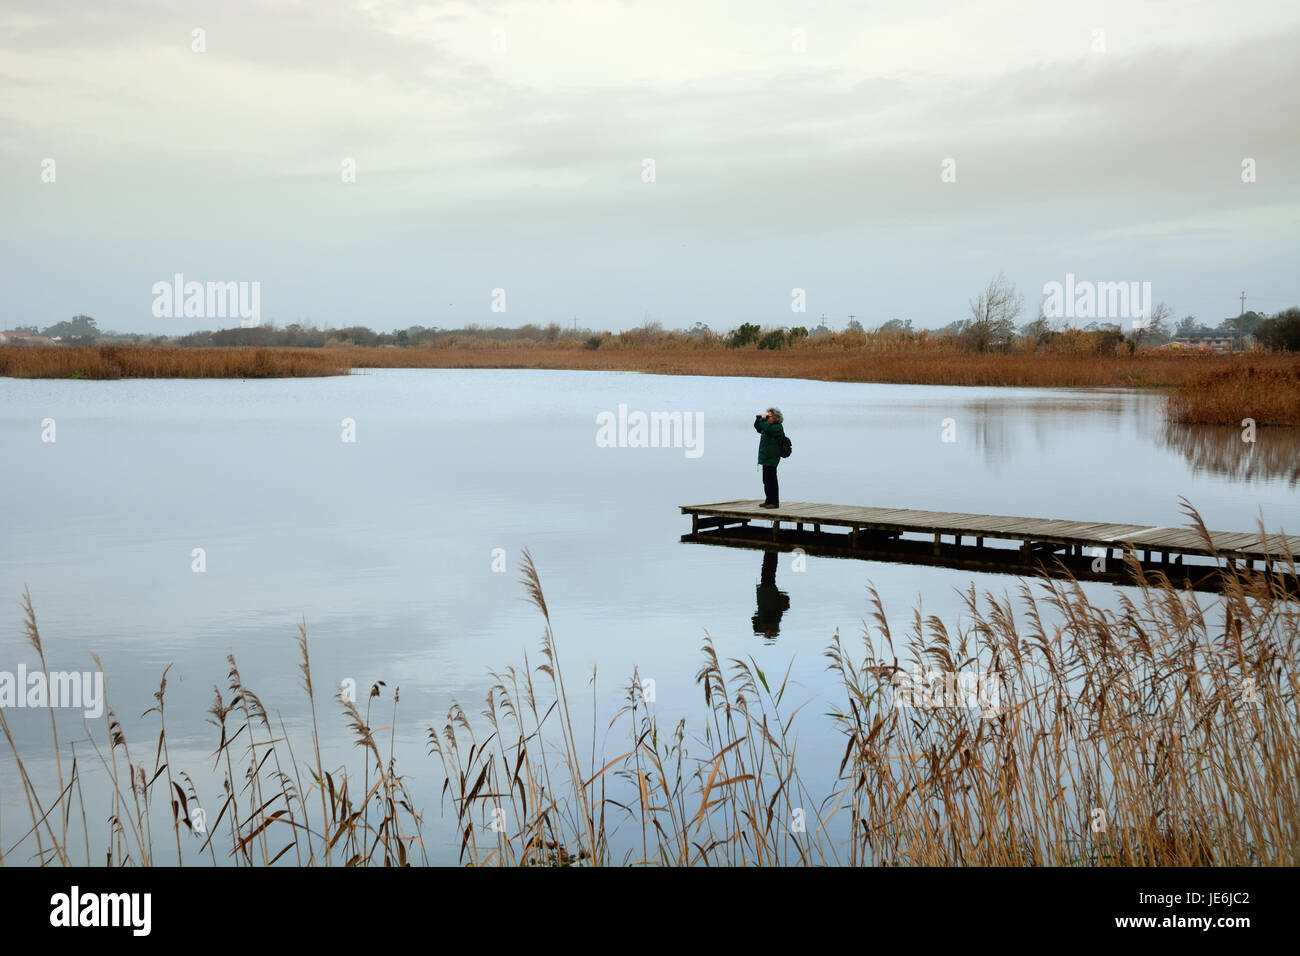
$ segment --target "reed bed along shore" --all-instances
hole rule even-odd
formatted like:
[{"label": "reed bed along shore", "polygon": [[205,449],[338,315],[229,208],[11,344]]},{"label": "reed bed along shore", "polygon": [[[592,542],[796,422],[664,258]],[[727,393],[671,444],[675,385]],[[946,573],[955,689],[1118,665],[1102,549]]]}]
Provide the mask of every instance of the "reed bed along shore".
[{"label": "reed bed along shore", "polygon": [[100,380],[131,378],[253,378],[310,377],[348,374],[351,366],[332,351],[316,349],[238,347],[195,349],[160,346],[109,346],[105,345],[63,346],[0,345],[0,375],[19,378],[74,378]]},{"label": "reed bed along shore", "polygon": [[[1119,596],[1116,610],[1097,606],[1070,580],[1024,581],[1015,599],[968,589],[960,628],[917,610],[907,634],[892,633],[878,595],[869,591],[869,618],[858,641],[835,637],[824,651],[836,690],[831,704],[796,700],[785,678],[744,659],[723,660],[707,637],[702,645],[697,717],[662,726],[638,674],[629,675],[625,705],[611,715],[578,704],[551,622],[539,571],[525,552],[522,582],[545,627],[539,657],[494,675],[479,713],[455,704],[427,733],[428,750],[442,771],[441,811],[455,829],[454,853],[466,865],[1048,865],[1061,866],[1296,865],[1300,860],[1300,723],[1297,708],[1300,607],[1274,574],[1227,567],[1224,593],[1208,610],[1158,572]],[[149,738],[137,744],[111,707],[84,739],[64,741],[50,719],[57,781],[38,785],[28,773],[3,708],[0,715],[31,825],[24,837],[2,847],[0,862],[59,864],[405,865],[427,861],[425,811],[415,808],[394,754],[398,693],[376,683],[361,706],[341,696],[326,702],[314,687],[304,625],[297,639],[312,735],[295,746],[283,724],[244,683],[234,659],[210,709],[222,792],[204,795],[168,755],[166,670],[145,721]],[[829,779],[807,780],[799,768],[799,733],[839,735],[843,757]],[[342,718],[359,748],[360,767],[326,767],[317,721]],[[46,657],[32,601],[24,595],[24,627],[41,669]],[[102,765],[111,784],[108,795],[82,787],[82,761]],[[192,832],[198,805],[208,807],[204,836]],[[617,743],[610,754],[594,747],[596,730]],[[1295,575],[1294,555],[1274,568]]]},{"label": "reed bed along shore", "polygon": [[1256,425],[1300,425],[1300,362],[1288,365],[1250,363],[1202,372],[1169,397],[1167,416],[1172,422],[1242,426],[1248,418]]},{"label": "reed bed along shore", "polygon": [[[1043,387],[1187,387],[1212,391],[1223,388],[1225,407],[1240,396],[1240,385],[1231,376],[1247,366],[1282,383],[1300,375],[1300,356],[1284,353],[1253,353],[1247,356],[1143,350],[1132,355],[1003,353],[968,353],[937,340],[923,348],[865,338],[859,347],[837,349],[795,347],[783,349],[658,347],[654,345],[586,348],[577,343],[562,345],[470,339],[445,347],[384,348],[351,346],[320,348],[274,347],[189,348],[166,346],[0,346],[0,376],[111,378],[134,377],[260,377],[345,374],[350,370],[373,368],[456,368],[630,371],[664,374],[800,378],[829,381],[937,385]],[[1182,413],[1196,415],[1196,406],[1188,405]]]},{"label": "reed bed along shore", "polygon": [[1172,388],[1165,417],[1183,424],[1239,424],[1248,417],[1258,425],[1300,425],[1300,354],[1259,352],[1241,356],[1147,350],[1131,355],[1000,353],[973,354],[940,345],[891,349],[875,343],[851,349],[664,348],[653,346],[588,349],[576,344],[564,346],[470,339],[445,347],[382,348],[353,346],[318,348],[280,347],[70,346],[0,346],[0,375],[24,378],[255,378],[339,375],[372,368],[533,369],[642,372],[658,374],[795,378],[829,381],[947,386]]},{"label": "reed bed along shore", "polygon": [[880,350],[868,348],[841,351],[803,350],[626,348],[622,350],[502,347],[383,349],[341,348],[353,368],[384,367],[441,368],[525,368],[632,371],[666,374],[801,378],[830,381],[899,384],[1033,387],[1169,387],[1189,384],[1209,374],[1247,362],[1264,369],[1300,369],[1300,357],[1285,353],[1239,356],[1148,351],[1124,356],[1073,355],[1018,353],[967,353],[957,350]]}]

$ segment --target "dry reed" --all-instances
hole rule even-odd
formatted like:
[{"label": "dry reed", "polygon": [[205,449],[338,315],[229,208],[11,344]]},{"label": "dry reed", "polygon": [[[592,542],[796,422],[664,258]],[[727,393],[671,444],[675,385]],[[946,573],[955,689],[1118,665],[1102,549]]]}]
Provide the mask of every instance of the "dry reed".
[{"label": "dry reed", "polygon": [[[103,740],[88,727],[85,741],[107,773],[108,834],[92,833],[81,804],[85,865],[148,866],[165,862],[156,856],[154,826],[161,815],[174,835],[178,866],[187,863],[183,843],[197,843],[197,853],[216,865],[218,844],[226,862],[238,866],[274,865],[292,852],[297,865],[410,865],[415,857],[424,858],[421,815],[414,809],[404,778],[395,772],[391,736],[386,759],[370,722],[370,701],[381,695],[378,684],[372,687],[365,714],[341,694],[337,700],[354,740],[363,751],[365,787],[354,794],[353,777],[345,767],[326,770],[321,760],[304,626],[300,631],[301,667],[313,717],[314,764],[299,765],[282,722],[276,727],[259,697],[244,683],[233,655],[228,656],[227,698],[217,686],[209,713],[219,735],[213,765],[222,770],[220,799],[202,802],[190,775],[172,766],[166,728],[166,668],[155,696],[156,704],[142,716],[157,715],[159,724],[152,760],[132,756],[125,729],[105,698]],[[82,781],[75,761],[66,787],[60,770],[60,793],[46,809],[27,770],[2,708],[0,725],[13,753],[34,826],[10,847],[0,847],[0,861],[15,861],[14,853],[34,841],[22,862],[68,865],[73,862],[66,825],[72,811],[71,790]],[[29,595],[24,598],[30,638],[40,654],[40,637]],[[93,857],[90,840],[104,838],[103,857]],[[304,788],[300,772],[305,768],[313,780]],[[320,812],[314,816],[309,805],[319,795]],[[393,694],[394,728],[398,695]],[[53,747],[59,752],[56,726]],[[209,817],[202,807],[215,808]]]},{"label": "dry reed", "polygon": [[1202,372],[1169,397],[1167,413],[1170,422],[1243,426],[1246,418],[1258,425],[1300,426],[1300,359],[1287,364],[1239,363],[1227,368]]},{"label": "dry reed", "polygon": [[[439,759],[460,860],[469,865],[1037,865],[1070,866],[1296,865],[1300,860],[1300,722],[1297,711],[1300,605],[1286,583],[1297,571],[1289,553],[1261,572],[1226,563],[1223,593],[1208,610],[1159,572],[1144,572],[1131,551],[1125,556],[1139,587],[1118,593],[1117,609],[1097,606],[1069,576],[1021,582],[1018,601],[966,589],[962,628],[915,612],[908,633],[895,638],[878,594],[870,590],[870,618],[856,652],[837,633],[825,654],[842,697],[832,713],[804,719],[786,702],[789,675],[773,682],[753,659],[724,661],[706,638],[699,675],[704,716],[689,733],[685,718],[663,729],[634,672],[623,705],[604,727],[627,740],[613,756],[598,754],[594,672],[590,751],[579,733],[537,567],[525,552],[522,584],[545,622],[540,661],[495,674],[481,714],[472,716],[454,701],[442,726],[428,728],[428,750]],[[393,730],[385,754],[369,716],[383,684],[372,685],[364,714],[350,699],[337,701],[365,763],[362,775],[322,765],[305,625],[298,630],[302,674],[311,709],[314,761],[299,765],[288,739],[230,661],[226,696],[215,688],[216,765],[223,770],[223,792],[201,848],[215,864],[218,832],[224,857],[237,865],[271,865],[287,858],[300,865],[405,865],[425,857],[422,821],[396,768]],[[172,769],[165,737],[166,671],[157,693],[155,758],[136,761],[113,709],[105,710],[106,745],[88,740],[109,776],[110,828],[100,863],[153,865],[155,807],[168,808],[177,843],[192,827],[196,795],[191,778]],[[22,839],[0,849],[0,860],[68,864],[74,842],[67,829],[78,763],[49,800],[38,792],[0,709],[32,824]],[[814,791],[798,772],[797,719],[830,720],[844,744],[837,775]],[[909,696],[902,676],[915,667],[944,676],[949,694]],[[974,702],[951,695],[956,674],[990,676],[997,693]],[[27,595],[28,637],[40,653],[40,632]],[[1213,547],[1198,514],[1185,503],[1190,525]],[[86,862],[92,841],[82,800]]]},{"label": "dry reed", "polygon": [[[793,378],[848,382],[980,386],[1049,387],[1166,387],[1183,385],[1216,370],[1230,368],[1241,361],[1240,357],[1207,353],[1144,351],[1131,355],[999,353],[969,354],[953,349],[887,350],[868,347],[853,349],[675,349],[652,347],[590,350],[536,346],[532,348],[418,348],[396,349],[341,348],[337,350],[353,368],[487,368],[633,371],[660,374]],[[1300,358],[1279,353],[1251,358],[1258,367],[1283,370],[1300,368]]]},{"label": "dry reed", "polygon": [[634,371],[661,374],[795,378],[847,382],[980,386],[1045,387],[1179,387],[1196,383],[1213,390],[1224,389],[1226,407],[1240,410],[1241,385],[1228,374],[1245,363],[1277,383],[1293,382],[1300,373],[1300,359],[1287,353],[1252,355],[1249,359],[1212,353],[1142,350],[1133,355],[1058,352],[1034,354],[1028,351],[968,355],[941,338],[916,340],[862,334],[860,343],[835,347],[810,345],[778,350],[625,344],[596,350],[540,343],[466,339],[445,347],[380,348],[352,346],[321,348],[194,348],[138,346],[0,346],[0,376],[69,378],[171,377],[176,378],[309,376],[343,374],[354,368],[452,368]]},{"label": "dry reed", "polygon": [[219,348],[191,349],[158,346],[42,346],[0,345],[0,375],[21,378],[78,378],[98,380],[112,380],[126,378],[251,378],[310,377],[346,374],[349,368],[331,351],[289,348]]}]

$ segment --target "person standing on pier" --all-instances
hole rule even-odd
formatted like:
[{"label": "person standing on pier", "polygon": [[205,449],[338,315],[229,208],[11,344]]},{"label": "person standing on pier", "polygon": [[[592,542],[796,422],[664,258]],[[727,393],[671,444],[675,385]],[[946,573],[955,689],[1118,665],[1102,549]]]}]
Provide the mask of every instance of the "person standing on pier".
[{"label": "person standing on pier", "polygon": [[761,467],[765,497],[765,501],[759,505],[764,508],[779,508],[779,492],[777,476],[777,467],[781,459],[782,440],[784,436],[782,412],[774,407],[755,417],[754,427],[760,434],[758,457],[758,463]]}]

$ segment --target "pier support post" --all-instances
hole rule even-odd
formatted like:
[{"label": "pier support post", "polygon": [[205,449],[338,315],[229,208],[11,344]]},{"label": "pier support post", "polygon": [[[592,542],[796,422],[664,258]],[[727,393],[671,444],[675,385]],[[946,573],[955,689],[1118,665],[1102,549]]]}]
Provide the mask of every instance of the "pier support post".
[{"label": "pier support post", "polygon": [[934,533],[933,553],[936,555],[941,555],[941,536],[939,532]]}]

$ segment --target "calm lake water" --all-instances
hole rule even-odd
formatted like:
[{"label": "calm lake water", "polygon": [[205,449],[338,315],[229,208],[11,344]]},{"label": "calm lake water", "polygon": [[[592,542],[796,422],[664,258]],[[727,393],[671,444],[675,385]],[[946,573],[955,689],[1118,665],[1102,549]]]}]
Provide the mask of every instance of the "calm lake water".
[{"label": "calm lake water", "polygon": [[[529,547],[539,568],[569,686],[584,714],[594,692],[602,729],[619,706],[633,668],[654,680],[662,727],[682,716],[703,732],[700,643],[711,635],[722,658],[751,658],[770,674],[792,668],[788,700],[811,702],[798,722],[804,782],[828,793],[843,744],[822,715],[841,699],[821,655],[833,633],[859,637],[872,583],[901,631],[917,607],[960,625],[965,586],[1015,594],[1017,579],[998,575],[811,557],[802,573],[782,554],[775,579],[790,601],[774,637],[754,633],[762,553],[680,543],[690,524],[676,506],[762,495],[752,417],[771,404],[782,408],[796,453],[780,467],[782,499],[1167,525],[1185,524],[1178,497],[1190,499],[1212,529],[1253,530],[1261,513],[1270,530],[1299,530],[1297,430],[1261,429],[1252,445],[1235,429],[1171,428],[1162,422],[1163,396],[1130,391],[951,388],[558,371],[376,370],[340,378],[254,381],[0,381],[0,446],[4,455],[4,519],[0,531],[0,672],[37,663],[24,638],[19,600],[29,587],[52,670],[94,669],[89,651],[102,657],[112,702],[140,759],[151,759],[157,717],[144,717],[168,663],[168,737],[174,768],[209,781],[216,738],[206,712],[234,654],[247,684],[283,716],[303,760],[310,725],[297,667],[296,625],[305,619],[318,691],[351,678],[362,691],[377,679],[400,689],[396,759],[425,811],[430,860],[455,862],[448,821],[439,804],[440,764],[425,753],[425,729],[442,725],[453,697],[477,713],[496,670],[537,658],[543,622],[519,583],[520,551]],[[702,421],[699,448],[599,447],[597,416],[630,412],[683,412]],[[48,712],[12,709],[6,714],[33,775],[50,780]],[[0,834],[6,853],[30,825],[11,753],[0,749]],[[319,714],[328,764],[361,765],[333,702]],[[1114,587],[1085,585],[1097,601],[1112,602]],[[391,696],[385,694],[374,723],[390,724]],[[60,726],[76,737],[80,718],[61,711]],[[93,821],[106,804],[87,791]],[[194,572],[194,549],[203,549],[207,570]],[[624,742],[597,737],[611,757]],[[355,422],[355,441],[344,441],[344,419]]]}]

